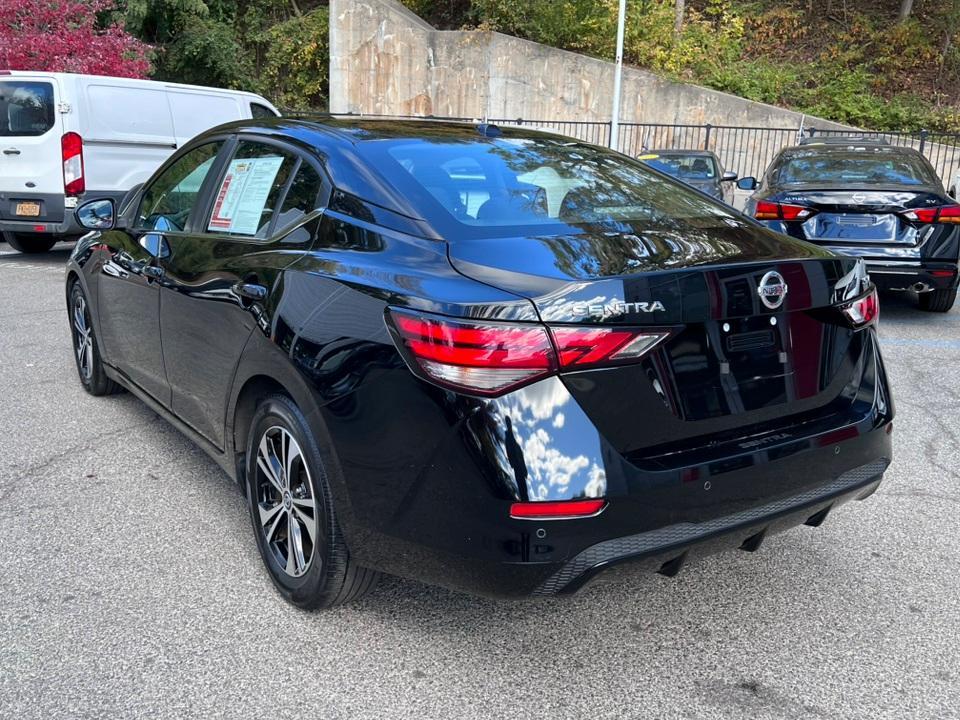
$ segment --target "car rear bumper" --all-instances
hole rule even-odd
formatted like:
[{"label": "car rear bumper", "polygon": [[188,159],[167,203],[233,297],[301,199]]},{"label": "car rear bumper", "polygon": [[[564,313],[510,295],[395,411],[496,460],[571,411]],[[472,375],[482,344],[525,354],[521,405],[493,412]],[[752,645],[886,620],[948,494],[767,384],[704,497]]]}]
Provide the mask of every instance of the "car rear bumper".
[{"label": "car rear bumper", "polygon": [[[78,237],[88,232],[76,222],[73,208],[64,208],[64,195],[36,194],[17,194],[5,193],[0,195],[0,203],[6,203],[11,208],[19,201],[35,201],[41,203],[45,210],[45,217],[31,218],[14,218],[12,209],[0,219],[0,232],[8,232],[20,234],[47,234],[71,238]],[[105,191],[88,191],[78,199],[77,205],[96,199],[109,198],[118,203],[125,197],[125,192]]]},{"label": "car rear bumper", "polygon": [[[362,565],[458,590],[494,597],[522,597],[572,592],[603,569],[629,561],[671,575],[689,558],[727,548],[756,549],[764,537],[797,525],[818,523],[835,507],[851,499],[866,497],[877,487],[891,458],[893,408],[884,381],[843,415],[806,421],[794,428],[780,428],[744,441],[682,453],[670,466],[656,469],[626,459],[600,440],[591,462],[603,463],[605,485],[600,493],[571,479],[560,481],[565,497],[604,496],[608,504],[598,516],[563,520],[526,520],[510,518],[510,506],[518,497],[509,485],[509,474],[498,476],[488,461],[509,466],[510,447],[493,448],[499,415],[460,409],[461,421],[450,426],[440,445],[426,447],[421,471],[410,481],[407,458],[418,452],[417,439],[399,437],[397,447],[381,448],[392,460],[381,476],[366,444],[355,460],[343,450],[350,439],[335,440],[347,481],[348,510],[342,518],[350,550]],[[563,427],[580,437],[577,451],[589,454],[584,440],[593,431],[574,403],[565,403]],[[376,395],[417,412],[416,396],[379,389]],[[563,395],[552,378],[538,400]],[[522,450],[532,471],[534,449],[525,441]],[[562,468],[563,463],[547,450],[542,462]],[[342,430],[357,443],[357,428]],[[367,425],[360,415],[350,419]],[[333,423],[334,436],[342,431]]]},{"label": "car rear bumper", "polygon": [[956,263],[931,261],[922,262],[906,261],[876,261],[866,260],[866,266],[872,280],[881,290],[914,290],[923,291],[939,289],[951,289],[958,287],[958,267]]}]

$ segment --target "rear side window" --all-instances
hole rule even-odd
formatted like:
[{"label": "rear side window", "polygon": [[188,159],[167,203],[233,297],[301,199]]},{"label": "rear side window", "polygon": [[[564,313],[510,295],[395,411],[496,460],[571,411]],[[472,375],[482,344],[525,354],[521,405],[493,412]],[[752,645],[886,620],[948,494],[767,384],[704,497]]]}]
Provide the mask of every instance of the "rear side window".
[{"label": "rear side window", "polygon": [[222,141],[202,145],[186,153],[166,169],[145,191],[138,215],[138,228],[182,231],[198,199],[203,183],[213,166],[217,155],[223,145]]},{"label": "rear side window", "polygon": [[41,136],[54,127],[55,119],[54,89],[50,82],[10,81],[0,81],[0,136]]},{"label": "rear side window", "polygon": [[297,156],[276,146],[252,141],[240,141],[216,193],[213,209],[207,225],[207,231],[246,236],[265,237],[282,194],[298,161]]},{"label": "rear side window", "polygon": [[308,163],[303,161],[292,182],[278,214],[277,223],[277,228],[282,228],[295,222],[318,207],[318,197],[323,184],[319,173]]},{"label": "rear side window", "polygon": [[820,153],[813,152],[792,154],[784,158],[779,171],[778,182],[786,184],[813,184],[836,183],[840,184],[917,185],[937,184],[937,179],[919,158],[891,152],[840,152]]}]

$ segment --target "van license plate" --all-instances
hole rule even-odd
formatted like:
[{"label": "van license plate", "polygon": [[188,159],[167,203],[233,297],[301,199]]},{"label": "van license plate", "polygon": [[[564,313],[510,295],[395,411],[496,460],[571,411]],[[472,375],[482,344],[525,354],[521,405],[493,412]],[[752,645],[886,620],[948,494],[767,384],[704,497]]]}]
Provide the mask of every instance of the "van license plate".
[{"label": "van license plate", "polygon": [[21,202],[16,205],[16,216],[38,217],[40,214],[40,204],[35,202]]}]

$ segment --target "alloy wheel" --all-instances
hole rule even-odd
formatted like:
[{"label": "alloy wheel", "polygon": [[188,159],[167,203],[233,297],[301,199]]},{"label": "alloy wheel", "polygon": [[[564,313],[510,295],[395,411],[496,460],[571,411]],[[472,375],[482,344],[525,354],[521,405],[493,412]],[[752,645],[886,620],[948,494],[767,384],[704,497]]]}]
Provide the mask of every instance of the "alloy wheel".
[{"label": "alloy wheel", "polygon": [[78,368],[83,379],[88,382],[92,377],[93,371],[93,343],[90,318],[85,299],[82,293],[77,292],[75,296],[73,311],[73,327],[74,345]]},{"label": "alloy wheel", "polygon": [[313,559],[318,529],[316,500],[313,495],[311,477],[299,445],[290,432],[281,426],[272,426],[263,433],[258,446],[256,461],[256,482],[260,527],[266,547],[279,567],[290,577],[301,577],[308,569]]}]

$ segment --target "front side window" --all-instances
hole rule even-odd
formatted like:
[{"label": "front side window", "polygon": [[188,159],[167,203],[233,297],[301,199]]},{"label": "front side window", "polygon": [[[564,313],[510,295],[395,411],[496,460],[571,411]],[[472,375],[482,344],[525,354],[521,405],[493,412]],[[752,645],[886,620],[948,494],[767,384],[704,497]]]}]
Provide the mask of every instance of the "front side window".
[{"label": "front side window", "polygon": [[0,137],[29,136],[40,136],[55,126],[54,86],[48,82],[15,81],[5,80],[0,83]]},{"label": "front side window", "polygon": [[277,228],[281,228],[296,222],[318,207],[318,197],[323,184],[321,177],[317,171],[307,162],[302,162],[296,174],[285,197],[277,218]]},{"label": "front side window", "polygon": [[183,231],[190,214],[198,200],[203,183],[213,166],[217,155],[224,143],[220,141],[202,145],[186,153],[171,165],[148,187],[143,196],[138,217],[137,226],[142,229]]},{"label": "front side window", "polygon": [[734,217],[730,210],[697,194],[678,189],[676,185],[654,173],[645,164],[601,148],[553,138],[454,139],[446,138],[441,141],[401,140],[361,143],[361,152],[399,188],[419,186],[432,201],[444,209],[447,220],[454,219],[462,228],[456,232],[464,237],[502,236],[513,228],[523,227],[525,232],[566,232],[562,225],[634,223],[650,225],[691,222],[703,227]]},{"label": "front side window", "polygon": [[213,209],[207,224],[208,232],[265,238],[281,196],[298,161],[297,155],[272,145],[244,140],[239,143],[215,195]]},{"label": "front side window", "polygon": [[250,106],[252,118],[256,119],[269,118],[274,118],[278,115],[268,107],[258,103],[251,103]]}]

